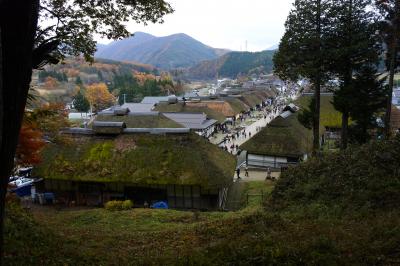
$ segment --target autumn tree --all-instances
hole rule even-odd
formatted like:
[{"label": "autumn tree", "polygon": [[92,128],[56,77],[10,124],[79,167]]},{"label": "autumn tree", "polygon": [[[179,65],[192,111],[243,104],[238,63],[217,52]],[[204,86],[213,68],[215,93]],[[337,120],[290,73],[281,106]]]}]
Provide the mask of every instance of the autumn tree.
[{"label": "autumn tree", "polygon": [[46,78],[44,83],[43,88],[47,90],[52,90],[57,89],[57,88],[59,85],[58,80],[54,78],[49,76],[49,77]]},{"label": "autumn tree", "polygon": [[24,122],[21,128],[15,159],[18,166],[30,166],[38,164],[41,161],[40,152],[45,145],[45,142],[43,138],[43,134],[41,130],[37,127],[36,123],[28,122]]},{"label": "autumn tree", "polygon": [[94,112],[95,111],[100,111],[107,108],[112,106],[115,102],[115,98],[114,97],[109,91],[105,83],[97,83],[97,84],[93,84],[88,86],[86,89],[86,96]]},{"label": "autumn tree", "polygon": [[33,69],[39,68],[48,63],[56,63],[67,54],[81,55],[90,60],[96,48],[94,38],[95,34],[112,39],[116,39],[131,36],[126,27],[127,21],[134,21],[138,23],[157,22],[162,22],[163,16],[173,11],[170,5],[163,0],[139,0],[135,1],[115,0],[101,0],[87,1],[73,0],[69,1],[47,0],[0,0],[0,159],[1,163],[0,174],[0,261],[3,253],[3,240],[4,202],[9,176],[13,168],[15,154]]}]

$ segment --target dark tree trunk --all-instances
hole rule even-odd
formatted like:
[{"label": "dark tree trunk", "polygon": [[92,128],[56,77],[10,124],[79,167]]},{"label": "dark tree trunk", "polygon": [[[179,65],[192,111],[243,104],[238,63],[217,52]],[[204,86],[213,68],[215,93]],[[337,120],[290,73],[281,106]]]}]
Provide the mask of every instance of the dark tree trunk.
[{"label": "dark tree trunk", "polygon": [[317,4],[316,21],[317,25],[316,34],[318,54],[318,60],[317,71],[314,83],[315,111],[313,115],[313,154],[314,156],[318,154],[320,149],[320,136],[319,132],[320,128],[320,95],[322,79],[321,80],[322,74],[322,67],[323,63],[322,56],[322,51],[321,36],[322,30],[321,11],[322,13],[321,4],[321,0],[317,0]]},{"label": "dark tree trunk", "polygon": [[341,149],[343,150],[347,149],[348,143],[348,130],[349,118],[349,114],[348,112],[344,112],[343,114],[342,112],[342,121],[341,138]]},{"label": "dark tree trunk", "polygon": [[1,72],[0,77],[0,158],[1,165],[0,170],[0,226],[1,234],[0,243],[1,263],[4,255],[3,235],[5,203],[5,198],[7,190],[8,180],[14,165],[14,158],[18,141],[18,138],[23,116],[32,73],[32,54],[34,43],[34,38],[37,27],[38,12],[39,0],[0,0],[0,25],[1,37],[0,68]]},{"label": "dark tree trunk", "polygon": [[392,96],[394,84],[395,67],[396,63],[397,49],[397,38],[394,37],[394,40],[392,44],[391,52],[391,56],[389,74],[389,89],[386,108],[385,118],[384,123],[385,121],[385,127],[384,134],[386,139],[389,139],[391,135],[391,120],[392,100]]},{"label": "dark tree trunk", "polygon": [[394,76],[395,74],[397,57],[399,36],[398,36],[400,11],[399,1],[395,1],[395,5],[394,10],[395,14],[392,22],[393,26],[392,39],[390,45],[390,52],[389,75],[389,93],[387,101],[386,111],[385,118],[384,123],[385,121],[385,127],[384,134],[386,139],[389,139],[391,135],[391,120],[392,100],[392,96],[394,84]]},{"label": "dark tree trunk", "polygon": [[313,120],[313,154],[316,155],[318,154],[320,147],[320,136],[319,132],[320,128],[320,98],[321,82],[317,81],[315,85],[314,91],[315,105],[315,110]]}]

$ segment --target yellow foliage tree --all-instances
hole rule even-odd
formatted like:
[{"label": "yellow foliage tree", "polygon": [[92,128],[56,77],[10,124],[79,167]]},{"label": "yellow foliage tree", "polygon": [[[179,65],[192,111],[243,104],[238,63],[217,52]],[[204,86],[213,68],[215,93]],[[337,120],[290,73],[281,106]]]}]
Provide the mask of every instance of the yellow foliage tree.
[{"label": "yellow foliage tree", "polygon": [[86,91],[86,97],[94,111],[99,111],[107,108],[111,106],[115,103],[115,98],[109,91],[105,83],[97,83],[87,86]]}]

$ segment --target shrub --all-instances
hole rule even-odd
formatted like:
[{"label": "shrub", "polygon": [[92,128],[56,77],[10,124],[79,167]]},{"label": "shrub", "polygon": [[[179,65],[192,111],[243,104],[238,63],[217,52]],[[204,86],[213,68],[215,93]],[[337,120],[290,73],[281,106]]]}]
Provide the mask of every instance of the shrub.
[{"label": "shrub", "polygon": [[133,208],[133,202],[130,200],[126,200],[122,202],[122,209],[124,210],[128,210]]},{"label": "shrub", "polygon": [[342,152],[326,154],[318,158],[313,158],[297,167],[291,168],[282,175],[275,188],[272,194],[272,202],[277,206],[285,207],[291,205],[301,206],[313,204],[317,205],[322,204],[330,206],[337,205],[345,209],[358,209],[362,208],[371,209],[378,209],[382,208],[393,209],[400,207],[400,166],[398,162],[400,161],[400,139],[398,139],[382,142],[375,142],[359,147],[352,147]]},{"label": "shrub", "polygon": [[116,211],[127,210],[131,209],[133,206],[133,202],[130,200],[121,201],[113,200],[114,201],[110,201],[105,204],[105,209],[112,211]]}]

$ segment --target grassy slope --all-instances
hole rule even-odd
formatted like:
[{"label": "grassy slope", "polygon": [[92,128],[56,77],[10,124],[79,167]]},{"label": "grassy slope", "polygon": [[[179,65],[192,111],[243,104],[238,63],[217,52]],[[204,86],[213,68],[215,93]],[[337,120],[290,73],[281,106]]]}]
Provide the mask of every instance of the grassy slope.
[{"label": "grassy slope", "polygon": [[203,185],[205,188],[230,184],[236,164],[235,159],[215,146],[207,142],[195,134],[187,136],[160,136],[138,135],[125,135],[109,140],[85,138],[78,139],[60,147],[50,143],[42,153],[44,162],[35,169],[35,174],[40,177],[56,179],[108,182],[129,182],[141,184],[172,184]]},{"label": "grassy slope", "polygon": [[[48,230],[53,245],[34,245],[41,234],[37,232],[38,227],[18,226],[26,220],[13,218],[14,225],[7,222],[6,244],[16,234],[24,244],[7,245],[6,261],[11,263],[10,254],[20,252],[17,262],[34,262],[41,266],[43,257],[48,265],[59,265],[59,260],[68,265],[267,265],[400,265],[400,183],[399,168],[400,140],[385,143],[372,144],[343,153],[334,153],[318,160],[311,160],[296,168],[292,168],[284,174],[271,195],[265,203],[265,209],[251,207],[235,213],[200,213],[147,210],[137,210],[114,213],[102,210],[46,211],[35,212],[35,218],[40,227]],[[248,184],[247,192],[270,189],[260,183]],[[36,238],[32,236],[31,232],[37,233]],[[59,249],[54,252],[54,245]]]}]

